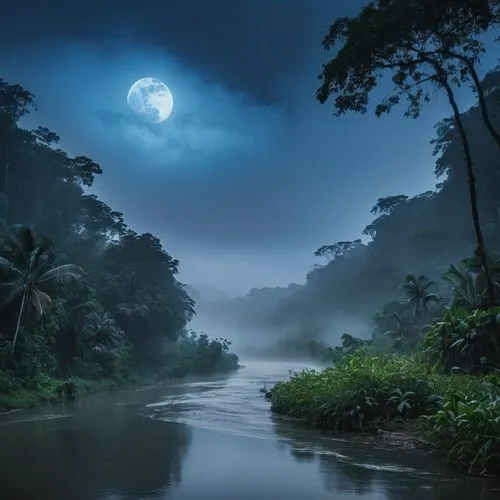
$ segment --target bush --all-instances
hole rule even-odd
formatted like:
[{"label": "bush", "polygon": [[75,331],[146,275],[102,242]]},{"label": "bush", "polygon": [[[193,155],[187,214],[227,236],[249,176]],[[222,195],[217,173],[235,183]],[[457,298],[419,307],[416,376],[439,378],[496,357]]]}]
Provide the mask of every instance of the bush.
[{"label": "bush", "polygon": [[219,338],[211,339],[205,334],[200,334],[192,331],[181,336],[177,342],[168,343],[165,349],[164,356],[164,366],[160,373],[160,378],[167,378],[180,377],[190,374],[200,374],[204,375],[219,372],[225,372],[237,369],[239,366],[239,359],[237,355],[229,352],[231,342],[225,339]]},{"label": "bush", "polygon": [[339,360],[336,365],[321,372],[308,370],[293,376],[289,382],[280,382],[271,390],[268,396],[272,404],[272,410],[305,420],[315,426],[325,427],[340,430],[363,431],[389,427],[396,417],[403,419],[414,418],[436,409],[439,400],[433,395],[432,386],[426,378],[426,368],[410,357],[394,355],[386,355],[378,357],[368,356],[364,351],[358,351],[352,355]]},{"label": "bush", "polygon": [[421,343],[420,349],[425,358],[436,365],[443,372],[460,371],[467,373],[488,373],[500,369],[500,326],[498,320],[500,311],[498,307],[483,310],[479,309],[469,310],[463,307],[448,309],[443,316],[431,326]]},{"label": "bush", "polygon": [[315,426],[350,431],[373,431],[380,428],[389,430],[396,421],[416,421],[421,432],[452,462],[468,469],[500,473],[500,378],[493,375],[480,377],[463,374],[440,374],[432,371],[415,357],[401,355],[369,356],[366,352],[361,351],[342,359],[333,367],[320,372],[309,370],[292,376],[290,381],[277,383],[266,395],[271,402],[273,411],[295,417]]},{"label": "bush", "polygon": [[500,475],[500,385],[499,380],[494,378],[483,379],[459,377],[461,389],[454,386],[448,387],[444,394],[441,408],[434,414],[421,418],[421,427],[425,435],[443,450],[449,460],[468,469],[468,473],[477,468],[480,472],[490,471]]}]

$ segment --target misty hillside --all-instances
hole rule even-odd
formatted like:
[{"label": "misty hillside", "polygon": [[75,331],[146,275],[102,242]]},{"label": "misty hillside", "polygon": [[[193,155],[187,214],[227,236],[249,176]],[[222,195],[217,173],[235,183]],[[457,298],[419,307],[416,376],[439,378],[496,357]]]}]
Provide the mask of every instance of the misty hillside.
[{"label": "misty hillside", "polygon": [[[376,200],[372,210],[375,219],[362,231],[362,237],[369,240],[365,244],[360,240],[352,242],[326,242],[313,253],[324,262],[313,267],[304,285],[291,284],[288,288],[267,288],[253,289],[247,296],[214,305],[212,312],[227,321],[252,327],[256,336],[267,335],[271,331],[313,338],[326,338],[331,342],[338,342],[341,334],[346,331],[360,337],[369,336],[373,327],[372,318],[386,303],[398,297],[398,288],[406,274],[424,274],[439,282],[443,292],[444,282],[439,279],[449,265],[475,253],[475,241],[467,192],[467,177],[461,144],[451,119],[446,119],[436,125],[436,136],[433,142],[436,160],[433,166],[438,183],[435,189],[412,197],[399,193]],[[498,156],[498,147],[486,131],[479,109],[476,105],[463,115],[475,163],[479,209],[487,245],[493,252],[500,247],[498,224],[500,220],[500,160]],[[497,112],[492,114],[494,122],[500,126],[500,69],[488,73],[483,83],[489,106]]]}]

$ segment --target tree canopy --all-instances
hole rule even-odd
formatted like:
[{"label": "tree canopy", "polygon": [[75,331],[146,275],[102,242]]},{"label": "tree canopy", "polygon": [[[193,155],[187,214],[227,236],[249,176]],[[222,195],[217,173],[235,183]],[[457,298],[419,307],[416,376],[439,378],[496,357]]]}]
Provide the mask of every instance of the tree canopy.
[{"label": "tree canopy", "polygon": [[[165,345],[185,337],[188,322],[195,313],[193,300],[177,277],[180,262],[170,255],[157,237],[149,233],[139,234],[127,227],[123,215],[86,190],[102,172],[101,166],[86,156],[70,156],[58,146],[60,136],[45,127],[28,130],[19,126],[19,119],[36,108],[33,95],[18,85],[0,80],[0,306],[0,392],[4,390],[2,374],[9,373],[17,380],[33,383],[44,374],[62,377],[72,375],[86,377],[115,376],[125,378],[131,367],[162,367],[165,361]],[[218,341],[213,345],[208,342],[197,345],[197,349],[212,349],[219,346],[218,356],[225,356],[227,345]]]},{"label": "tree canopy", "polygon": [[[466,193],[467,180],[464,174],[465,160],[459,135],[452,119],[446,118],[436,125],[434,169],[439,182],[434,190],[412,196],[398,194],[378,199],[372,210],[375,219],[362,231],[369,239],[346,252],[340,259],[335,258],[335,250],[344,246],[333,243],[319,247],[315,255],[328,257],[308,273],[305,284],[288,288],[264,289],[260,292],[262,300],[257,302],[258,291],[254,292],[252,300],[248,297],[233,302],[219,303],[218,308],[231,325],[239,325],[243,317],[245,323],[253,325],[258,317],[258,330],[266,335],[269,330],[275,331],[278,325],[284,335],[303,331],[312,334],[319,330],[335,339],[347,330],[355,334],[365,336],[378,327],[374,318],[387,303],[401,298],[400,287],[407,275],[424,276],[438,284],[437,289],[428,290],[429,295],[437,291],[451,301],[451,285],[442,279],[442,274],[447,272],[451,264],[458,264],[464,257],[472,255],[475,245],[475,237],[471,225]],[[478,103],[461,115],[470,144],[477,180],[478,209],[483,223],[485,240],[491,254],[500,253],[499,225],[500,175],[497,144],[485,128],[480,107]],[[482,82],[494,126],[500,127],[500,70],[494,70],[487,74]],[[391,321],[379,330],[381,335],[393,327]]]}]

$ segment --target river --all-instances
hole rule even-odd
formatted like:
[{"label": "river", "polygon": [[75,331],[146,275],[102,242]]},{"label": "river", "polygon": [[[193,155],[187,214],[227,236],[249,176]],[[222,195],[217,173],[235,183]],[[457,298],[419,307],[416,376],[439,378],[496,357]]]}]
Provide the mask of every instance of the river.
[{"label": "river", "polygon": [[280,362],[248,362],[245,367],[230,375],[196,380],[182,380],[155,387],[87,397],[75,402],[31,411],[16,412],[0,418],[0,500],[151,500],[155,499],[188,500],[321,500],[326,499],[345,500],[362,498],[366,500],[488,500],[500,498],[499,488],[480,480],[466,478],[445,469],[424,452],[392,450],[377,447],[369,438],[350,437],[312,430],[272,415],[259,389],[289,377],[289,371],[302,368],[301,364]]}]

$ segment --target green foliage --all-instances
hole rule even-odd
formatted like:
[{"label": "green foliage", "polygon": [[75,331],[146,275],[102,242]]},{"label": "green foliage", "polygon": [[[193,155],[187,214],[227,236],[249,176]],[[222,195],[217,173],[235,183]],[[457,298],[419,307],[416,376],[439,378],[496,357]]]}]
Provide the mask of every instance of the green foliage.
[{"label": "green foliage", "polygon": [[316,250],[314,253],[314,256],[319,257],[323,257],[328,260],[337,259],[345,256],[362,245],[361,239],[353,241],[340,241],[332,245],[324,245]]},{"label": "green foliage", "polygon": [[[406,116],[416,118],[438,89],[445,91],[454,115],[438,124],[435,143],[436,176],[448,176],[435,190],[410,198],[402,194],[379,199],[372,212],[377,217],[362,233],[373,239],[347,258],[337,259],[335,245],[323,245],[314,255],[327,257],[328,263],[309,272],[306,285],[286,299],[279,314],[286,312],[289,323],[308,316],[371,311],[375,328],[370,344],[346,353],[339,345],[334,366],[321,372],[307,371],[292,376],[291,381],[279,383],[267,394],[274,411],[297,417],[311,424],[341,430],[371,430],[390,427],[397,420],[420,420],[423,431],[453,462],[474,470],[500,473],[500,401],[499,397],[500,341],[500,274],[498,262],[490,256],[500,249],[498,201],[498,149],[500,142],[498,115],[500,70],[495,69],[481,82],[476,71],[485,50],[480,35],[500,22],[500,3],[496,0],[375,0],[367,3],[357,16],[337,18],[324,40],[325,49],[335,49],[335,56],[323,66],[317,97],[322,104],[332,98],[336,116],[352,111],[364,114],[373,108],[377,117],[389,112],[403,100],[407,100]],[[471,82],[478,104],[463,114],[455,98],[455,89]],[[372,107],[369,99],[385,75],[394,83],[392,90]],[[419,274],[407,275],[399,289],[405,298],[398,301],[394,292],[406,269],[417,269]],[[368,355],[367,349],[387,347],[387,353],[380,356]],[[474,251],[473,257],[454,267],[449,264]],[[445,283],[441,296],[434,288],[441,275]],[[464,203],[463,195],[469,191],[469,204]]]},{"label": "green foliage", "polygon": [[[0,237],[0,394],[4,406],[23,405],[63,398],[71,399],[99,387],[120,386],[132,382],[137,372],[169,370],[164,352],[165,345],[175,345],[194,313],[194,302],[176,276],[179,264],[163,247],[159,239],[149,233],[139,234],[127,228],[122,214],[113,210],[94,195],[86,194],[84,188],[91,186],[96,176],[102,174],[101,166],[85,156],[71,157],[58,147],[59,137],[47,128],[22,129],[17,121],[35,107],[33,96],[21,87],[0,80]],[[198,351],[191,357],[187,372],[233,368],[235,363],[227,342],[200,337]],[[183,338],[179,352],[187,351]]]},{"label": "green foliage", "polygon": [[[235,327],[240,323],[251,325],[253,330],[267,332],[278,324],[285,329],[298,323],[307,327],[318,317],[338,316],[362,318],[367,322],[390,301],[397,300],[396,289],[408,272],[426,276],[436,282],[452,263],[473,252],[477,245],[470,218],[470,208],[464,197],[468,190],[463,144],[454,118],[447,118],[436,126],[435,152],[435,173],[442,180],[435,190],[408,197],[398,193],[378,199],[373,211],[377,218],[368,225],[365,232],[371,241],[365,241],[343,258],[335,258],[336,243],[326,244],[317,249],[316,255],[325,259],[325,265],[317,265],[308,273],[305,285],[292,285],[287,288],[261,289],[261,300],[256,300],[258,293],[218,304],[218,309],[226,322]],[[484,120],[485,115],[478,88],[484,90],[484,100],[493,127],[499,128],[500,72],[498,68],[489,72],[479,86],[473,85],[478,98],[477,104],[461,115],[473,160],[477,193],[477,202],[486,244],[491,255],[500,249],[498,199],[500,180],[498,173],[498,146]],[[356,16],[358,31],[348,32],[349,20],[340,20],[335,29],[339,37],[335,46],[334,72],[340,83],[327,98],[342,100],[338,102],[344,111],[360,106],[362,112],[369,111],[368,98],[362,87],[359,94],[350,95],[349,85],[363,85],[356,72],[372,71],[371,49],[378,55],[376,42],[391,42],[394,19],[388,18],[389,30],[374,28],[366,17]],[[415,1],[391,1],[383,7],[399,6],[408,13],[400,25],[413,30],[413,37],[417,32],[417,20],[423,27],[426,20]],[[462,33],[456,32],[453,19],[459,19],[466,11],[457,12],[458,2],[445,2],[451,9],[444,18],[448,24],[449,48],[457,49],[454,40],[463,41]],[[451,80],[464,63],[447,55],[446,64],[457,63],[455,69],[449,67]],[[431,1],[421,4],[432,13],[441,11],[444,3]],[[378,72],[374,70],[367,82],[374,85],[382,81]],[[475,30],[484,24],[464,23],[464,30]],[[474,15],[480,15],[488,25],[489,16],[478,11]],[[378,333],[380,337],[393,326],[388,326]],[[492,268],[492,281],[499,281]],[[487,3],[482,2],[468,2],[469,6]],[[467,73],[464,78],[472,78],[473,73]],[[477,50],[471,45],[471,56]],[[428,90],[434,95],[435,89],[431,86]],[[437,28],[446,26],[437,22]],[[327,64],[325,72],[332,68]],[[383,69],[390,74],[391,68]]]},{"label": "green foliage", "polygon": [[[487,252],[479,213],[475,171],[470,144],[461,113],[455,97],[454,87],[473,80],[481,109],[483,121],[489,133],[500,147],[500,136],[492,124],[476,69],[484,50],[482,42],[478,38],[485,30],[498,24],[498,13],[489,12],[490,2],[482,3],[479,9],[476,4],[457,0],[444,2],[431,0],[412,1],[404,0],[375,0],[367,4],[355,18],[343,17],[336,20],[324,40],[324,48],[329,49],[341,45],[335,57],[324,65],[321,77],[323,82],[317,93],[318,100],[324,104],[333,94],[336,114],[340,115],[350,111],[367,113],[370,95],[386,72],[390,73],[394,86],[392,91],[374,107],[377,116],[387,113],[404,98],[408,104],[405,115],[416,119],[420,114],[423,103],[430,102],[435,87],[445,91],[453,113],[451,124],[456,130],[464,153],[471,214],[477,245],[476,249],[485,277],[488,303],[494,303],[494,290],[486,256]],[[389,216],[385,214],[365,229],[365,233],[373,237],[377,230],[375,222]]]},{"label": "green foliage", "polygon": [[439,300],[438,296],[430,291],[436,284],[434,281],[430,280],[424,275],[420,275],[418,278],[411,274],[405,277],[404,284],[402,285],[402,289],[406,296],[408,305],[415,317],[419,317],[423,314],[428,314],[432,305],[437,303]]},{"label": "green foliage", "polygon": [[7,234],[1,249],[0,262],[1,286],[3,306],[18,304],[17,320],[12,342],[12,352],[14,351],[17,338],[24,319],[39,321],[46,310],[50,306],[52,299],[42,288],[54,283],[63,285],[74,280],[81,280],[83,272],[78,266],[67,264],[54,266],[55,256],[52,250],[53,244],[50,240],[44,239],[39,240],[30,228],[22,226]]},{"label": "green foliage", "polygon": [[333,348],[330,347],[326,348],[322,354],[322,360],[334,363],[338,363],[342,359],[353,354],[358,351],[363,350],[368,351],[372,349],[373,345],[373,340],[360,339],[346,333],[341,335],[341,345]]},{"label": "green foliage", "polygon": [[273,411],[300,418],[316,426],[352,431],[363,430],[363,431],[389,427],[395,417],[414,418],[432,410],[435,404],[431,388],[425,377],[425,367],[410,358],[394,355],[371,357],[359,350],[354,354],[339,360],[334,367],[328,368],[321,372],[310,370],[293,376],[289,382],[278,383],[269,393]]},{"label": "green foliage", "polygon": [[277,383],[265,396],[270,400],[273,411],[295,417],[313,426],[346,431],[374,431],[378,429],[392,429],[396,423],[418,420],[423,433],[456,464],[465,465],[470,472],[477,468],[500,474],[500,378],[480,379],[465,375],[440,375],[432,372],[426,364],[413,357],[398,355],[369,356],[359,351],[341,360],[333,367],[317,372],[311,370],[292,375],[290,381]]},{"label": "green foliage", "polygon": [[460,387],[451,387],[444,394],[440,409],[434,414],[422,417],[421,422],[421,427],[425,435],[434,443],[444,450],[449,460],[465,468],[469,473],[474,469],[484,473],[490,471],[500,476],[500,387],[498,378],[489,380],[467,379],[460,377]]},{"label": "green foliage", "polygon": [[500,312],[499,307],[482,310],[478,309],[470,310],[463,307],[449,308],[441,319],[432,325],[423,339],[421,347],[422,353],[431,363],[435,363],[443,372],[460,371],[471,373],[484,373],[500,370],[500,325],[498,320]]},{"label": "green foliage", "polygon": [[378,115],[388,112],[405,97],[408,103],[407,116],[418,117],[422,102],[430,101],[433,85],[442,85],[450,79],[458,85],[473,80],[476,75],[475,68],[485,50],[479,38],[482,32],[498,23],[498,6],[487,0],[475,2],[428,0],[374,0],[366,5],[356,17],[339,17],[331,26],[322,43],[326,49],[338,48],[336,56],[324,65],[321,77],[323,82],[317,93],[318,99],[323,103],[333,94],[335,108],[338,115],[347,111],[366,112],[369,96],[384,73],[390,73],[394,84],[394,91],[376,105],[375,111]]},{"label": "green foliage", "polygon": [[160,373],[163,377],[182,376],[191,373],[203,375],[234,370],[239,367],[238,360],[238,356],[229,352],[231,342],[226,339],[220,338],[210,339],[205,333],[199,334],[191,330],[189,333],[184,333],[176,343],[168,344],[164,354],[165,363],[165,367]]}]

